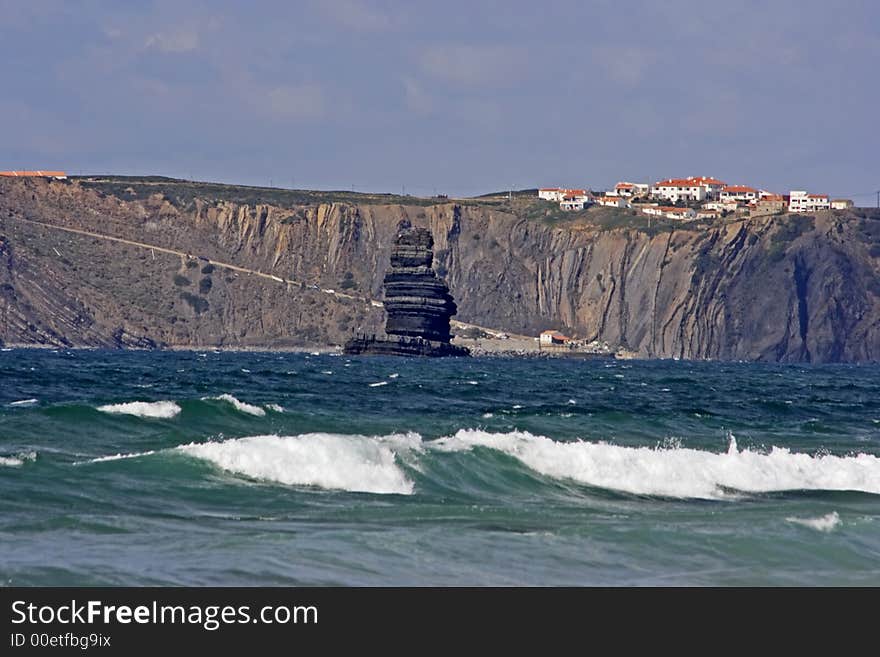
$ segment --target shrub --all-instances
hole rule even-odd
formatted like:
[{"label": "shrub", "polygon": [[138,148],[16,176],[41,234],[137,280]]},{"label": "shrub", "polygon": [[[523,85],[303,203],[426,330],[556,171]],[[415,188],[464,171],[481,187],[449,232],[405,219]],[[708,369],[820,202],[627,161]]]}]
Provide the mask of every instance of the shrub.
[{"label": "shrub", "polygon": [[186,292],[180,293],[180,298],[185,302],[198,314],[200,314],[208,310],[209,304],[207,300],[199,296]]},{"label": "shrub", "polygon": [[193,282],[188,278],[180,274],[176,274],[174,278],[174,284],[181,287],[190,286]]}]

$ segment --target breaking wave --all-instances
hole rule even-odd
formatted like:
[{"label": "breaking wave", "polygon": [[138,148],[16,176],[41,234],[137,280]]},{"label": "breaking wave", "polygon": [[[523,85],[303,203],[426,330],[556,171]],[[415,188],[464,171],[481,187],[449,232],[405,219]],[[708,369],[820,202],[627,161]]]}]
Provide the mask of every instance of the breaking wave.
[{"label": "breaking wave", "polygon": [[840,523],[840,518],[838,513],[835,511],[825,515],[814,518],[807,518],[787,517],[786,521],[808,527],[820,531],[828,533],[834,530]]},{"label": "breaking wave", "polygon": [[117,414],[125,414],[139,417],[168,419],[174,417],[180,413],[181,409],[179,405],[171,401],[164,401],[148,402],[137,401],[133,402],[114,404],[100,406],[96,409],[104,413]]},{"label": "breaking wave", "polygon": [[13,467],[17,467],[22,466],[25,462],[34,461],[37,457],[37,453],[34,451],[30,451],[26,452],[22,452],[14,455],[4,456],[0,456],[0,466]]},{"label": "breaking wave", "polygon": [[629,447],[589,442],[558,442],[526,432],[494,433],[468,429],[433,442],[433,449],[448,451],[469,451],[476,447],[493,449],[513,456],[533,470],[550,477],[573,480],[587,485],[635,494],[682,498],[729,499],[732,491],[755,493],[802,490],[858,491],[880,495],[880,458],[865,454],[843,457],[828,455],[813,456],[775,447],[768,453],[739,450],[732,436],[727,453],[716,453],[686,448]]},{"label": "breaking wave", "polygon": [[322,433],[313,433],[294,436],[267,435],[225,440],[221,442],[193,443],[176,448],[191,456],[206,460],[225,470],[254,478],[290,485],[304,485],[344,491],[408,495],[413,493],[414,486],[396,462],[396,450],[419,446],[420,438],[414,434],[376,437]]},{"label": "breaking wave", "polygon": [[[747,494],[792,491],[856,491],[880,495],[880,457],[864,454],[852,456],[812,455],[775,447],[766,453],[738,448],[732,436],[728,451],[719,453],[682,447],[674,440],[657,447],[632,447],[582,441],[562,442],[524,432],[494,433],[467,428],[447,437],[425,442],[417,433],[371,436],[323,433],[311,433],[292,436],[264,435],[182,445],[168,450],[102,456],[87,462],[94,463],[176,452],[207,461],[220,468],[244,476],[287,485],[300,485],[355,492],[412,494],[416,486],[402,466],[427,477],[432,476],[426,460],[452,452],[470,452],[477,448],[486,448],[512,456],[534,472],[553,478],[631,494],[688,499],[732,500]],[[816,528],[823,523],[831,523],[831,530],[838,520],[788,518],[787,520]]]},{"label": "breaking wave", "polygon": [[237,410],[241,412],[260,417],[265,416],[266,414],[265,410],[261,407],[243,402],[239,400],[231,394],[224,394],[214,397],[207,397],[202,399],[218,400],[226,402],[232,405]]},{"label": "breaking wave", "polygon": [[114,455],[109,455],[95,458],[84,461],[75,462],[74,465],[80,465],[90,463],[96,463],[109,462],[121,460],[137,458],[139,457],[152,455],[157,452],[154,450],[149,450],[144,452],[128,453],[126,454],[118,453]]}]

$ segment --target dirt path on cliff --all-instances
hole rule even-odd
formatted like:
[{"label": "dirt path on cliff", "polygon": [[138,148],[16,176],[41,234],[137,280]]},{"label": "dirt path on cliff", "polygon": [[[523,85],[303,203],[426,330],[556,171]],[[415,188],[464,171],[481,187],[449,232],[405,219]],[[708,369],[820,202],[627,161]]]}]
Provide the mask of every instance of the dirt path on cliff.
[{"label": "dirt path on cliff", "polygon": [[[198,256],[185,252],[155,245],[126,239],[100,233],[17,217],[7,217],[3,219],[17,221],[46,228],[127,245],[177,256],[188,259],[198,259]],[[358,297],[331,289],[321,288],[316,285],[281,277],[256,270],[228,263],[202,257],[202,259],[217,267],[262,278],[277,283],[286,285],[305,286],[339,298],[343,298],[379,307],[384,306],[381,301],[364,297]],[[499,330],[463,322],[452,320],[453,325],[463,328],[474,328],[490,332],[503,333]]]}]

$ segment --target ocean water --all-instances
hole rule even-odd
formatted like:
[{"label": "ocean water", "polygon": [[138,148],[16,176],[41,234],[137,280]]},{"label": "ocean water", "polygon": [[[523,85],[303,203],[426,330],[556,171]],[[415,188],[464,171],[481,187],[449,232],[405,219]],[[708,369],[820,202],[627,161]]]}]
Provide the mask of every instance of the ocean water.
[{"label": "ocean water", "polygon": [[673,362],[473,359],[429,360],[276,353],[3,350],[0,354],[0,584],[22,585],[880,585],[880,368],[873,366],[809,366]]}]

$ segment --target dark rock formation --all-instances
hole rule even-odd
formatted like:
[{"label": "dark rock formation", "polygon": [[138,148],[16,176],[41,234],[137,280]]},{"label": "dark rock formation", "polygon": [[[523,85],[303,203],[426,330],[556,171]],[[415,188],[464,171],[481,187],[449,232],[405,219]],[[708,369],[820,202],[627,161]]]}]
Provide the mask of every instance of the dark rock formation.
[{"label": "dark rock formation", "polygon": [[398,231],[390,257],[391,266],[385,275],[384,282],[387,339],[370,336],[357,336],[346,343],[345,352],[349,354],[374,354],[440,357],[469,355],[467,348],[451,345],[450,319],[458,309],[444,281],[438,277],[433,269],[433,239],[430,232],[423,228],[414,228],[407,219],[398,223]]},{"label": "dark rock formation", "polygon": [[450,317],[456,314],[457,308],[445,282],[437,277],[432,267],[433,255],[433,239],[430,232],[422,228],[412,228],[409,221],[403,220],[398,227],[398,233],[390,258],[391,266],[384,278],[385,299],[384,304],[387,313],[386,334],[422,338],[447,344],[450,340]]},{"label": "dark rock formation", "polygon": [[363,355],[361,354],[430,357],[469,356],[470,352],[467,348],[451,344],[447,342],[435,342],[417,338],[398,337],[385,339],[374,336],[364,336],[360,335],[347,341],[345,345],[345,353],[351,355]]}]

